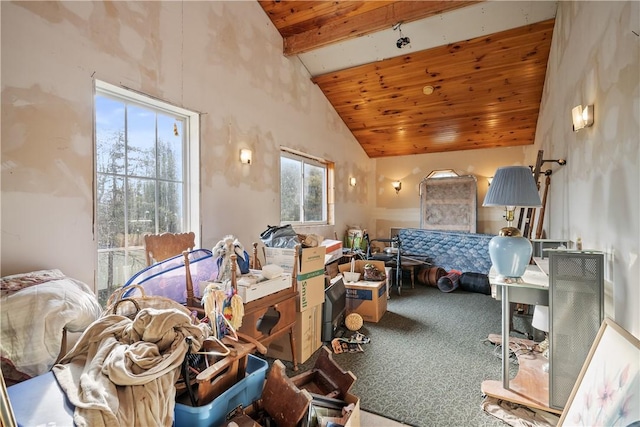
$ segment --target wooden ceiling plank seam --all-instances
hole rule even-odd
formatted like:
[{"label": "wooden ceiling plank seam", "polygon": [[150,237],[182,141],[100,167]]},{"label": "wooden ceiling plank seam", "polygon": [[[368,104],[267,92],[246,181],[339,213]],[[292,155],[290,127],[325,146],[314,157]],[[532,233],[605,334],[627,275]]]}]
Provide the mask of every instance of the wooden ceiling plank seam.
[{"label": "wooden ceiling plank seam", "polygon": [[[344,121],[353,133],[362,129],[375,129],[388,127],[393,128],[402,127],[407,128],[413,125],[421,126],[426,124],[429,127],[439,127],[438,123],[442,121],[444,126],[451,121],[461,121],[471,123],[478,122],[473,119],[482,113],[477,110],[469,112],[464,110],[459,110],[454,112],[450,112],[440,115],[433,113],[420,116],[416,115],[414,119],[400,120],[392,115],[371,117],[363,124],[363,120],[356,117],[345,116]],[[510,124],[529,121],[539,113],[534,107],[516,109],[518,108],[514,107],[500,113],[493,113],[505,118],[499,119],[491,119],[491,122],[505,126]]]},{"label": "wooden ceiling plank seam", "polygon": [[[486,123],[478,123],[471,121],[460,120],[454,121],[449,120],[446,125],[442,124],[436,124],[433,126],[421,127],[417,125],[403,126],[401,131],[394,131],[389,127],[381,127],[370,129],[357,129],[353,131],[354,135],[358,135],[360,137],[376,135],[392,135],[401,132],[405,134],[410,133],[420,133],[424,135],[441,134],[446,131],[450,130],[458,135],[464,135],[467,133],[472,133],[476,134],[479,129],[486,129],[484,133],[491,134],[492,130],[499,128]],[[530,123],[515,122],[518,124],[509,124],[511,132],[532,131]],[[497,129],[495,134],[500,133]]]},{"label": "wooden ceiling plank seam", "polygon": [[[482,107],[486,110],[490,110],[496,106],[503,105],[506,101],[519,100],[534,101],[541,95],[542,91],[539,87],[514,85],[513,88],[495,89],[490,92],[478,90],[470,91],[464,88],[457,93],[446,96],[431,95],[428,99],[420,100],[412,98],[391,98],[383,96],[378,97],[373,96],[360,103],[339,102],[335,100],[330,100],[336,110],[357,114],[365,115],[372,111],[384,110],[397,107],[407,110],[433,110],[454,105],[459,108],[472,109],[477,109]],[[543,80],[538,83],[543,84]]]}]

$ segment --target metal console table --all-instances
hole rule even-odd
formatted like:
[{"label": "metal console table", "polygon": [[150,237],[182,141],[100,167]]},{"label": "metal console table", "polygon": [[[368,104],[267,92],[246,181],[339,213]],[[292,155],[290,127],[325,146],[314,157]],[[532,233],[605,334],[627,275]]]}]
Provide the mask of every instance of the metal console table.
[{"label": "metal console table", "polygon": [[492,268],[489,277],[494,298],[501,300],[502,316],[502,381],[490,380],[483,381],[481,388],[483,394],[550,412],[560,413],[560,411],[549,407],[549,375],[543,368],[547,361],[539,355],[532,353],[524,357],[518,356],[519,370],[515,378],[510,381],[509,366],[509,347],[510,303],[514,302],[533,305],[549,305],[549,278],[538,266],[530,265],[521,279],[516,281],[510,282],[499,279]]}]

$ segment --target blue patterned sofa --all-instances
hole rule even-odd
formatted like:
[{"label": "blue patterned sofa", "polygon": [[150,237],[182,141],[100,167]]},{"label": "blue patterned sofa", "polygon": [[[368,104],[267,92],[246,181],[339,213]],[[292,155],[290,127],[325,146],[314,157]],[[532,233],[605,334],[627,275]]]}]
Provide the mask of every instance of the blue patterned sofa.
[{"label": "blue patterned sofa", "polygon": [[403,255],[425,258],[434,266],[441,267],[447,271],[456,270],[463,272],[472,272],[488,274],[491,267],[491,262],[488,250],[488,245],[493,235],[419,229],[403,228],[398,231]]}]

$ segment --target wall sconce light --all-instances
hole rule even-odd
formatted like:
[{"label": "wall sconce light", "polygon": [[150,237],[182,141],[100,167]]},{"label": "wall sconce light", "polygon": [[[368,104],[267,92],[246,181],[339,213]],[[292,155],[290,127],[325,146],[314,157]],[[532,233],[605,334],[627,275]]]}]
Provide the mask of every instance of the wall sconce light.
[{"label": "wall sconce light", "polygon": [[355,187],[357,183],[356,178],[357,177],[350,177],[349,180],[349,185],[353,187]]},{"label": "wall sconce light", "polygon": [[572,109],[573,132],[576,132],[586,127],[592,126],[594,122],[594,105],[588,105],[583,108],[581,104]]},{"label": "wall sconce light", "polygon": [[397,194],[398,194],[402,187],[402,185],[401,181],[393,181],[392,183],[392,187],[395,189],[396,193]]},{"label": "wall sconce light", "polygon": [[493,178],[493,176],[487,178],[488,184],[488,186],[490,186],[492,182]]},{"label": "wall sconce light", "polygon": [[242,164],[245,164],[250,165],[252,161],[252,151],[249,149],[241,149],[240,152],[240,160]]}]

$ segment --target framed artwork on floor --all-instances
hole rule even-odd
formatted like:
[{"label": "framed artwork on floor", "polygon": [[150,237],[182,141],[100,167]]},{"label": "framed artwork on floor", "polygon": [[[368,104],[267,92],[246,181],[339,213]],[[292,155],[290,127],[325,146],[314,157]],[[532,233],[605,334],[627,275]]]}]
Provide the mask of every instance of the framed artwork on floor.
[{"label": "framed artwork on floor", "polygon": [[15,418],[8,395],[6,385],[4,378],[0,371],[0,424],[4,427],[15,427],[17,424]]},{"label": "framed artwork on floor", "polygon": [[600,328],[568,400],[559,422],[558,426],[627,426],[640,424],[640,340],[607,317]]}]

